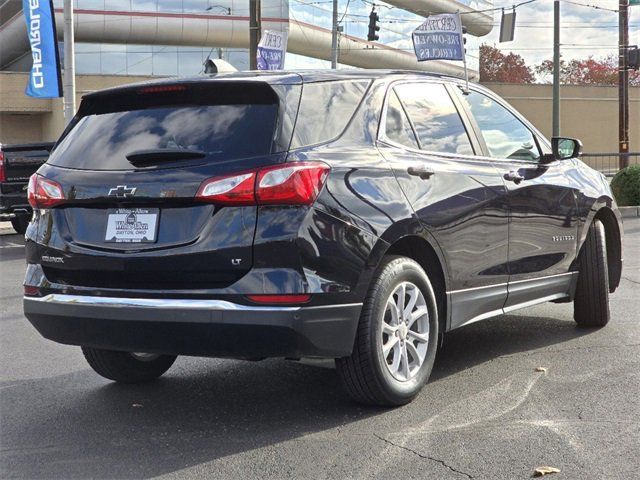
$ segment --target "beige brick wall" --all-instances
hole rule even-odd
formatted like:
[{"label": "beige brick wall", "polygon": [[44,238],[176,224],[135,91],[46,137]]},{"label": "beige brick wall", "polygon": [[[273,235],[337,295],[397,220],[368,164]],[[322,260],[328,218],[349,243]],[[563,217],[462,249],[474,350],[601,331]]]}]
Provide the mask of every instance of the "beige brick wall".
[{"label": "beige brick wall", "polygon": [[21,143],[38,142],[43,140],[42,124],[41,120],[43,116],[42,114],[28,114],[0,113],[0,143]]},{"label": "beige brick wall", "polygon": [[[585,146],[584,151],[589,153],[618,152],[618,96],[616,87],[598,87],[564,86],[561,90],[561,131],[562,135],[580,138]],[[43,100],[33,99],[23,94],[28,75],[21,73],[0,72],[0,143],[15,143],[31,141],[54,141],[64,128],[61,99]],[[552,85],[487,84],[486,86],[503,97],[530,120],[548,138],[551,134]],[[147,80],[151,77],[79,75],[77,79],[77,102],[87,92],[123,84]],[[630,92],[630,151],[640,152],[640,87],[631,87]]]},{"label": "beige brick wall", "polygon": [[[63,130],[65,124],[63,114],[62,99],[35,99],[24,95],[24,89],[27,82],[27,73],[0,72],[0,143],[23,143],[37,141],[55,141]],[[153,77],[78,75],[76,81],[76,101],[78,106],[82,95],[89,92],[119,85],[138,82],[148,80]]]}]

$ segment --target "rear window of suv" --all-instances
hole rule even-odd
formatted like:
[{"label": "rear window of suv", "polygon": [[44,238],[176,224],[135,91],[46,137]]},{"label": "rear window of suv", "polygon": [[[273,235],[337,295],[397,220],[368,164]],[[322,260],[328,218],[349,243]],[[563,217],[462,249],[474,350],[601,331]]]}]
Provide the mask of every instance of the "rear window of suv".
[{"label": "rear window of suv", "polygon": [[224,87],[220,95],[184,95],[179,92],[130,98],[128,102],[119,97],[110,102],[108,96],[100,100],[91,100],[85,109],[85,113],[57,146],[48,162],[54,165],[77,169],[104,170],[125,170],[134,168],[126,156],[136,151],[174,149],[196,150],[206,153],[206,161],[214,162],[254,157],[271,153],[275,130],[278,122],[278,97],[273,93],[260,98],[245,91],[245,96],[230,94]]}]

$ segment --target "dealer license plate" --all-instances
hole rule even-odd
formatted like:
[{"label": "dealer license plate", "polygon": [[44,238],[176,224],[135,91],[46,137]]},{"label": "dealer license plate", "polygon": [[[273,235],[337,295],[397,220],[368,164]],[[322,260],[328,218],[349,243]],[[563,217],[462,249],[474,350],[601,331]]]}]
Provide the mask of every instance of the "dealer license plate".
[{"label": "dealer license plate", "polygon": [[159,213],[159,209],[152,209],[137,208],[133,209],[112,209],[107,211],[107,225],[105,237],[105,241],[111,243],[154,243],[156,239]]}]

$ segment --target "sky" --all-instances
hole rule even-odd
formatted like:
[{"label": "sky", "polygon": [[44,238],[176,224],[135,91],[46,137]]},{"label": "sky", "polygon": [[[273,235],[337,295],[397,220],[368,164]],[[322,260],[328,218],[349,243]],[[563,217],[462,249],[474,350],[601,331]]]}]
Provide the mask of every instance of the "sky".
[{"label": "sky", "polygon": [[[618,14],[605,9],[617,9],[619,0],[561,0],[561,54],[564,59],[585,58],[589,56],[602,57],[617,53],[618,35]],[[517,13],[515,40],[511,42],[499,43],[501,10],[494,12],[494,29],[489,35],[477,38],[468,37],[468,49],[472,67],[477,64],[477,48],[482,43],[493,45],[506,53],[513,52],[521,55],[530,66],[552,57],[553,41],[553,14],[554,0],[535,0],[528,4],[517,7]],[[411,32],[425,19],[389,6],[381,2],[375,2],[381,21],[380,42],[412,51]],[[362,38],[366,37],[368,18],[373,3],[368,0],[339,0],[339,12],[346,13],[343,19],[345,32]],[[330,18],[331,0],[290,0],[290,9],[292,18],[330,28]],[[630,7],[630,44],[640,44],[640,6]],[[497,0],[493,2],[462,0],[468,4],[472,4],[478,8],[485,8],[492,2],[494,7],[510,9],[524,0]],[[313,59],[293,58],[296,67],[321,67],[325,62]],[[602,7],[597,9],[585,5]]]},{"label": "sky", "polygon": [[[195,74],[201,67],[203,58],[214,50],[208,48],[119,45],[84,44],[77,47],[78,70],[86,73],[106,70],[102,73],[137,73],[174,74],[184,71]],[[618,8],[618,0],[561,0],[561,52],[564,59],[585,58],[591,55],[601,57],[617,53],[618,33],[618,13],[607,10]],[[507,53],[512,51],[523,56],[528,65],[532,66],[552,57],[553,28],[553,0],[535,0],[517,8],[516,34],[514,42],[498,43],[501,10],[493,11],[494,27],[491,33],[483,37],[467,36],[468,62],[471,69],[478,70],[478,49],[481,42],[493,45]],[[234,14],[247,15],[248,0],[76,0],[78,8],[100,8],[120,10],[152,10],[196,12],[203,13],[208,5],[212,7],[211,14],[221,15],[230,6]],[[412,52],[411,32],[423,22],[425,18],[376,0],[376,9],[380,17],[380,42]],[[338,8],[345,33],[364,39],[367,35],[367,28],[373,0],[338,0]],[[289,18],[331,29],[332,0],[288,0]],[[329,68],[329,62],[288,53],[285,68]],[[497,8],[511,10],[511,6],[528,0],[458,0],[477,9]],[[640,6],[630,7],[630,44],[640,44]],[[283,0],[262,0],[263,16],[286,15],[287,2]],[[226,51],[225,58],[237,64],[238,68],[246,68],[246,52]],[[596,9],[584,5],[595,5],[602,8]],[[63,0],[54,0],[58,7]]]},{"label": "sky", "polygon": [[[605,10],[586,7],[577,4],[586,4],[615,10],[618,6],[618,0],[604,0],[594,1],[576,0],[572,3],[560,1],[561,23],[560,43],[562,57],[566,59],[584,58],[590,55],[598,57],[617,54],[618,42],[618,13]],[[512,51],[523,56],[528,64],[535,64],[552,57],[553,37],[553,14],[554,2],[550,0],[538,0],[530,4],[519,7],[516,11],[516,33],[514,42],[498,43],[500,12],[495,12],[494,21],[496,25],[491,33],[481,39],[486,43],[491,44],[506,52]],[[640,44],[640,6],[630,7],[630,44]],[[514,1],[497,0],[494,6],[511,7]]]}]

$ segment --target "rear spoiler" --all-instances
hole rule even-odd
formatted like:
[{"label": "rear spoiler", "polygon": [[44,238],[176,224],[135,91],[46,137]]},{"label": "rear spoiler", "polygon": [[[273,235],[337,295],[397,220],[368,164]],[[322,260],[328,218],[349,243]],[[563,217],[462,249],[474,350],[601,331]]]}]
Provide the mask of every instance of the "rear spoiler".
[{"label": "rear spoiler", "polygon": [[158,106],[236,104],[271,104],[278,103],[279,97],[269,83],[257,81],[238,80],[228,81],[178,82],[174,83],[140,84],[95,92],[83,97],[77,115],[81,117],[92,114],[109,113]]}]

